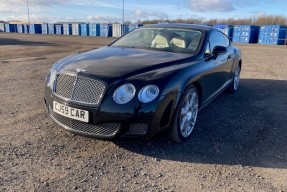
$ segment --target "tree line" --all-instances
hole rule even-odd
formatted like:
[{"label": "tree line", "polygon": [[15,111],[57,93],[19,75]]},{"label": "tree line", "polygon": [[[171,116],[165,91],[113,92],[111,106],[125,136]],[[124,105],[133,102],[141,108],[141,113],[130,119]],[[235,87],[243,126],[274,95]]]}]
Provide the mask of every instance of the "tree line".
[{"label": "tree line", "polygon": [[200,24],[204,24],[208,25],[221,24],[240,25],[283,25],[287,26],[287,17],[281,16],[276,16],[271,15],[267,16],[260,16],[256,18],[242,18],[236,19],[232,18],[222,19],[213,19],[205,20],[200,18],[180,19],[176,19],[172,20],[168,19],[164,19],[144,20],[139,20],[138,23],[143,24],[149,24],[166,23],[164,22],[173,23],[181,23]]}]

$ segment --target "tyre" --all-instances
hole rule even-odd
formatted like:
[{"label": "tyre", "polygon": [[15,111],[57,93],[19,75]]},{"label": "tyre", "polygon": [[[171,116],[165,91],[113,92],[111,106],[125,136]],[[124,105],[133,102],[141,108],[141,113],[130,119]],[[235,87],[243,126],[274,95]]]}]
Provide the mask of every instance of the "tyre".
[{"label": "tyre", "polygon": [[240,76],[241,68],[240,64],[238,64],[234,72],[234,74],[232,82],[229,87],[228,89],[230,93],[235,93],[238,89],[240,80]]},{"label": "tyre", "polygon": [[182,96],[175,114],[174,118],[174,122],[172,127],[170,131],[170,136],[173,141],[178,142],[182,142],[188,139],[191,135],[194,129],[196,123],[199,107],[199,97],[198,92],[195,86],[192,85]]}]

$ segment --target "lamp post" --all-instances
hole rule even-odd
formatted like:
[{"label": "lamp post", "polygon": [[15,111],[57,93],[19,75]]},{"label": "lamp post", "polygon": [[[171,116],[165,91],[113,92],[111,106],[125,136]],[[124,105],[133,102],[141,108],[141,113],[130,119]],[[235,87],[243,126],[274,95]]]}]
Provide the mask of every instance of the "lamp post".
[{"label": "lamp post", "polygon": [[125,17],[124,13],[125,9],[124,10],[125,5],[125,1],[123,0],[123,13],[122,22],[124,25],[124,15]]},{"label": "lamp post", "polygon": [[125,2],[124,0],[123,1],[122,7],[123,5],[122,10],[122,37],[124,34],[124,14],[125,8],[124,10]]},{"label": "lamp post", "polygon": [[30,19],[29,6],[29,0],[27,0],[27,6],[28,18],[28,22],[30,26]]}]

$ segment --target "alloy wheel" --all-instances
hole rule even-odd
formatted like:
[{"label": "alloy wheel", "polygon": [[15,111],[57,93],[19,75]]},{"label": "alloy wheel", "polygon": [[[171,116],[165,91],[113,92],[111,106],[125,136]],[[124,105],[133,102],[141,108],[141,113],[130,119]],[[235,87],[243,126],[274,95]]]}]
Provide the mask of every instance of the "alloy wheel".
[{"label": "alloy wheel", "polygon": [[180,128],[180,132],[183,137],[186,138],[191,134],[194,128],[196,122],[198,111],[198,96],[196,91],[192,89],[189,93],[185,96],[181,111],[180,112],[180,119],[179,124]]},{"label": "alloy wheel", "polygon": [[240,77],[240,72],[241,70],[239,64],[237,68],[235,71],[234,77],[234,81],[233,86],[234,86],[234,90],[237,90],[239,85]]}]

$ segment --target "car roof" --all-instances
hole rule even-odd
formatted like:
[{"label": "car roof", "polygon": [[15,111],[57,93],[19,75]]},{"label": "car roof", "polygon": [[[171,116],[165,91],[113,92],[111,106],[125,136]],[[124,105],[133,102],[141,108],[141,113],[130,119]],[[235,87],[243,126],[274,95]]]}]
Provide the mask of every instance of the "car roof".
[{"label": "car roof", "polygon": [[161,27],[168,28],[179,28],[194,29],[208,31],[214,30],[216,29],[212,27],[207,25],[191,24],[174,23],[169,23],[165,24],[155,24],[145,25],[142,27],[147,28]]}]

